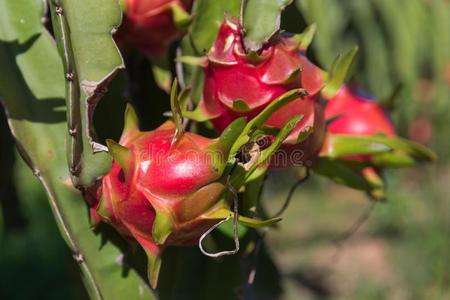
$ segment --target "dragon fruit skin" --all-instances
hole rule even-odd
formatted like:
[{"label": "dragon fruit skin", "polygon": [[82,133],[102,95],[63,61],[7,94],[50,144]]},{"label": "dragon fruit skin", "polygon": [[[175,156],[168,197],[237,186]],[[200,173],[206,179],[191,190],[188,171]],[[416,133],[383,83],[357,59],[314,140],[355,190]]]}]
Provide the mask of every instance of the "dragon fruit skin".
[{"label": "dragon fruit skin", "polygon": [[[279,151],[284,151],[284,155],[289,157],[292,151],[303,151],[305,160],[314,156],[319,150],[324,135],[325,125],[322,106],[318,100],[318,94],[325,81],[325,74],[322,70],[311,63],[305,56],[306,49],[300,48],[293,35],[283,34],[278,42],[264,45],[259,54],[253,52],[246,54],[243,47],[241,31],[236,20],[227,17],[220,27],[218,35],[212,47],[207,54],[207,62],[204,66],[205,77],[203,95],[198,107],[202,113],[208,117],[218,132],[222,132],[225,127],[238,117],[245,116],[250,120],[277,97],[294,88],[304,88],[310,96],[303,96],[277,111],[266,121],[265,125],[280,128],[291,116],[303,114],[303,118],[285,141]],[[314,127],[313,133],[302,143],[297,144],[297,138],[300,132]],[[271,160],[270,168],[283,168],[293,164],[288,158],[287,162],[281,163]]]},{"label": "dragon fruit skin", "polygon": [[142,51],[151,56],[162,56],[167,52],[171,43],[180,38],[183,33],[181,29],[176,26],[174,19],[174,8],[187,14],[192,4],[192,0],[124,0],[123,5],[125,16],[117,34],[117,41],[134,45]]},{"label": "dragon fruit skin", "polygon": [[337,116],[327,127],[328,131],[335,134],[370,135],[381,133],[387,136],[395,136],[395,129],[389,117],[386,113],[371,96],[357,89],[351,87],[347,85],[343,85],[327,104],[325,108],[325,118],[330,119]]},{"label": "dragon fruit skin", "polygon": [[[328,102],[325,108],[325,117],[328,119],[336,118],[327,126],[327,131],[333,134],[342,134],[368,136],[376,134],[383,134],[389,137],[394,137],[396,133],[395,129],[388,115],[371,95],[357,88],[344,84]],[[371,167],[366,167],[361,172],[365,177],[375,183],[380,181],[377,170]],[[361,161],[370,163],[372,155],[350,155],[342,158],[349,160]],[[325,149],[328,147],[328,140],[326,135],[322,148]]]}]

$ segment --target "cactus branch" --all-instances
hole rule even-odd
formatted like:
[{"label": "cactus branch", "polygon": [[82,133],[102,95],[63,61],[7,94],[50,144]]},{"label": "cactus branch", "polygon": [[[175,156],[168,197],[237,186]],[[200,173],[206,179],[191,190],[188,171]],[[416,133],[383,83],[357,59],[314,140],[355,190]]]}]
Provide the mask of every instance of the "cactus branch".
[{"label": "cactus branch", "polygon": [[83,258],[84,257],[73,237],[63,217],[59,206],[56,200],[55,201],[56,196],[53,191],[49,186],[49,184],[43,176],[41,171],[34,165],[30,156],[25,150],[17,138],[14,127],[11,121],[11,116],[10,116],[6,101],[0,98],[0,102],[3,107],[9,127],[21,157],[32,170],[33,174],[37,177],[46,190],[48,196],[55,215],[62,231],[67,240],[73,256],[80,265],[89,279],[94,290],[97,299],[102,299],[101,293],[89,267]]},{"label": "cactus branch", "polygon": [[[104,0],[93,3],[82,1],[72,2],[65,0],[52,0],[49,1],[56,41],[63,62],[66,84],[66,98],[68,130],[67,141],[67,158],[72,180],[76,188],[83,189],[90,186],[108,171],[111,165],[111,160],[107,152],[107,147],[94,141],[92,129],[93,115],[96,105],[106,92],[107,86],[119,69],[124,68],[123,60],[112,38],[112,34],[120,22],[120,9],[119,4],[108,0]],[[92,17],[94,13],[102,15],[101,19]],[[93,38],[98,39],[96,43],[90,42]],[[109,12],[103,14],[102,11]]]},{"label": "cactus branch", "polygon": [[82,147],[81,140],[82,139],[80,127],[81,123],[81,119],[78,100],[79,98],[79,92],[74,79],[74,71],[73,66],[71,63],[72,59],[70,57],[74,55],[68,51],[70,50],[68,35],[69,35],[67,25],[63,17],[63,10],[58,0],[55,0],[54,10],[57,17],[61,35],[63,54],[63,63],[65,72],[66,84],[66,98],[68,102],[68,126],[70,154],[68,164],[69,162],[69,171],[74,176],[78,176],[81,170],[80,162],[81,162]]}]

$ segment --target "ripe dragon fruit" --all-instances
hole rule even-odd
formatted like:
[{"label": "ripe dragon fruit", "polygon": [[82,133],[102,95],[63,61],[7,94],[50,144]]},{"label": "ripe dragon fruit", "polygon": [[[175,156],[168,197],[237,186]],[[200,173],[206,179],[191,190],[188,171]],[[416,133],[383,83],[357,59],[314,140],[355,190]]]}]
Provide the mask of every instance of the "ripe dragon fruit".
[{"label": "ripe dragon fruit", "polygon": [[[144,249],[148,257],[148,273],[150,282],[155,287],[161,262],[161,252],[169,245],[183,246],[197,243],[201,235],[218,222],[231,216],[229,200],[231,193],[226,192],[231,184],[237,191],[253,171],[275,152],[299,121],[299,116],[292,117],[280,131],[272,145],[265,149],[257,149],[255,157],[250,152],[240,154],[251,158],[237,163],[235,157],[251,145],[257,145],[253,139],[255,131],[259,129],[272,112],[298,97],[299,91],[295,90],[280,97],[270,106],[248,123],[242,118],[237,119],[226,128],[218,139],[209,139],[193,133],[183,132],[177,106],[173,103],[174,122],[168,121],[153,131],[141,132],[138,128],[136,115],[130,105],[126,109],[124,130],[119,144],[108,139],[107,144],[114,161],[111,171],[105,176],[97,193],[97,201],[90,201],[94,211],[93,219],[109,223],[121,234],[131,240],[135,239]],[[278,220],[259,221],[240,216],[238,221],[247,226],[265,226]]]},{"label": "ripe dragon fruit", "polygon": [[[382,134],[388,137],[392,137],[396,135],[395,129],[388,115],[376,101],[372,96],[358,88],[351,87],[344,84],[332,98],[328,102],[325,108],[325,118],[331,121],[327,128],[328,132],[335,134],[340,134],[364,136],[371,136],[377,134]],[[358,155],[345,157],[348,159],[364,161],[370,161],[371,155]],[[323,148],[327,148],[327,139],[325,139]]]},{"label": "ripe dragon fruit", "polygon": [[[220,27],[217,38],[206,56],[201,62],[205,74],[203,95],[198,107],[193,115],[202,115],[204,119],[209,119],[218,132],[222,132],[232,121],[241,116],[252,118],[279,96],[288,91],[295,88],[304,88],[304,94],[300,97],[275,113],[268,119],[265,125],[270,127],[281,128],[288,119],[295,115],[303,115],[303,118],[281,147],[280,151],[284,151],[284,155],[290,157],[291,152],[297,150],[305,153],[300,161],[272,159],[269,165],[273,168],[287,167],[295,163],[301,163],[311,158],[320,148],[325,126],[323,108],[319,102],[318,94],[325,82],[326,73],[309,61],[305,55],[306,48],[309,42],[305,43],[297,36],[284,33],[273,38],[258,52],[245,53],[241,28],[237,21],[230,16],[226,16],[224,21]],[[298,140],[299,134],[304,137],[312,129],[313,133],[305,141]],[[314,31],[313,26],[309,36]]]},{"label": "ripe dragon fruit", "polygon": [[133,44],[142,51],[152,56],[160,56],[166,53],[171,43],[178,39],[182,36],[183,31],[189,23],[190,19],[188,13],[192,4],[192,0],[123,0],[121,3],[125,16],[117,34],[117,39],[121,42]]},{"label": "ripe dragon fruit", "polygon": [[371,97],[365,93],[348,85],[343,85],[329,101],[325,109],[325,115],[328,121],[327,132],[314,169],[315,173],[321,174],[347,186],[365,191],[377,199],[385,199],[384,183],[379,174],[382,169],[390,167],[402,167],[414,165],[418,161],[428,161],[433,160],[437,157],[424,146],[397,136],[391,121],[380,105]]},{"label": "ripe dragon fruit", "polygon": [[[330,98],[325,108],[325,118],[330,121],[327,127],[327,133],[322,148],[321,153],[328,151],[331,146],[332,135],[369,136],[380,134],[389,137],[395,137],[395,129],[387,114],[371,95],[361,90],[344,84],[337,92],[334,96]],[[354,171],[358,174],[361,174],[371,186],[369,193],[374,197],[380,199],[384,199],[383,185],[382,180],[379,176],[379,168],[371,164],[372,155],[347,155],[339,158],[349,161],[363,162],[368,165]]]},{"label": "ripe dragon fruit", "polygon": [[386,112],[377,103],[375,99],[368,94],[360,90],[347,85],[343,85],[327,104],[325,110],[325,119],[337,118],[326,127],[332,133],[341,134],[364,135],[371,135],[381,133],[387,136],[395,136],[395,129]]}]

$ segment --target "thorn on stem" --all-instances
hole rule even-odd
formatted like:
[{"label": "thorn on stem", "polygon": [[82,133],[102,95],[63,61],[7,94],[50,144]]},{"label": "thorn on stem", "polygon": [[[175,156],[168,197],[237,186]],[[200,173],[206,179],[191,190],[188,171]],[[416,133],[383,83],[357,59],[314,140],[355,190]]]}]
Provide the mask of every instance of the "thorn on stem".
[{"label": "thorn on stem", "polygon": [[77,176],[79,174],[80,170],[79,166],[71,166],[69,169],[70,173],[75,176]]},{"label": "thorn on stem", "polygon": [[83,263],[84,261],[84,256],[80,253],[79,253],[75,255],[75,260],[79,263]]},{"label": "thorn on stem", "polygon": [[66,79],[69,81],[73,81],[74,79],[74,74],[70,72],[68,73],[66,73]]}]

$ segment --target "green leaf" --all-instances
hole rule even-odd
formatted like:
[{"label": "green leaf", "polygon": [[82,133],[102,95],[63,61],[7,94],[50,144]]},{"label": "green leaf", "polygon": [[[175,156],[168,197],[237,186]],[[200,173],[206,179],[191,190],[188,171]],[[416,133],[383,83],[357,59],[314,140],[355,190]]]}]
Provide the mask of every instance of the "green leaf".
[{"label": "green leaf", "polygon": [[[229,222],[231,221],[227,222],[226,222],[220,225],[217,229],[218,230],[223,233],[229,238],[234,238],[234,226],[233,222]],[[238,228],[238,235],[239,239],[241,239],[247,234],[249,230],[248,227],[245,226],[240,223],[237,224]]]},{"label": "green leaf", "polygon": [[172,114],[172,118],[175,124],[175,132],[172,143],[176,143],[183,134],[184,133],[183,122],[183,117],[179,101],[178,92],[178,82],[176,78],[175,78],[172,85],[170,100]]},{"label": "green leaf", "polygon": [[183,116],[187,118],[198,122],[202,122],[206,121],[210,119],[211,118],[204,113],[203,113],[199,105],[195,110],[191,111],[183,111]]},{"label": "green leaf", "polygon": [[303,142],[309,135],[313,133],[314,129],[314,127],[312,126],[308,126],[306,127],[300,131],[297,137],[297,144]]},{"label": "green leaf", "polygon": [[211,150],[214,157],[212,161],[218,162],[218,174],[222,173],[226,165],[232,147],[244,128],[246,124],[246,118],[242,117],[235,120],[223,131],[221,135],[214,144],[209,147]]},{"label": "green leaf", "polygon": [[[270,226],[280,221],[282,219],[280,218],[276,218],[265,220],[259,220],[246,217],[239,215],[238,218],[238,222],[248,227],[253,228],[261,228]],[[210,219],[224,219],[228,217],[229,215],[232,219],[234,215],[234,213],[233,212],[227,209],[224,208],[217,210],[203,217]]]},{"label": "green leaf", "polygon": [[345,135],[339,134],[335,135],[329,134],[327,141],[328,141],[326,148],[321,154],[321,156],[336,158],[351,155],[359,155],[372,154],[371,163],[383,167],[398,167],[414,165],[418,161],[431,161],[436,159],[436,155],[424,146],[415,142],[398,137],[388,137],[380,135],[366,136]]},{"label": "green leaf", "polygon": [[360,175],[353,170],[347,167],[343,164],[338,161],[323,157],[319,158],[317,163],[314,167],[314,172],[325,176],[338,183],[343,184],[352,188],[362,190],[369,191],[372,189],[372,185],[361,175]]},{"label": "green leaf", "polygon": [[75,186],[86,187],[90,186],[101,176],[108,172],[111,165],[111,160],[104,145],[97,143],[94,139],[92,128],[92,120],[95,107],[107,90],[108,83],[124,65],[122,58],[112,38],[112,33],[121,21],[121,10],[118,1],[112,0],[101,0],[95,1],[81,0],[77,1],[61,0],[49,0],[50,9],[56,41],[63,64],[66,81],[66,99],[68,115],[67,155],[70,169]]},{"label": "green leaf", "polygon": [[306,51],[311,43],[313,39],[316,32],[317,27],[316,23],[312,23],[314,24],[309,25],[303,32],[294,36],[295,40],[299,43],[299,47],[302,51]]},{"label": "green leaf", "polygon": [[61,233],[82,270],[87,289],[93,299],[153,299],[152,291],[133,268],[125,272],[122,263],[123,254],[117,246],[127,247],[125,243],[113,232],[108,233],[101,229],[96,233],[90,230],[86,203],[81,193],[72,186],[64,154],[64,136],[67,131],[64,101],[65,96],[63,67],[54,42],[47,31],[43,29],[41,21],[44,13],[44,1],[16,0],[0,0],[0,98],[6,109],[9,125],[21,154],[24,159],[44,186]]},{"label": "green leaf", "polygon": [[371,162],[375,165],[385,167],[403,167],[412,166],[417,162],[412,157],[404,153],[398,152],[390,152],[386,153],[380,153],[371,157]]},{"label": "green leaf", "polygon": [[353,135],[333,134],[329,134],[327,140],[328,142],[324,151],[322,155],[332,158],[336,158],[344,156],[353,155],[360,155],[373,154],[390,151],[393,149],[377,137],[373,136],[359,136]]},{"label": "green leaf", "polygon": [[260,134],[266,135],[275,136],[279,134],[280,130],[279,128],[272,126],[264,125],[258,130],[261,132],[256,132],[256,134],[262,133]]},{"label": "green leaf", "polygon": [[397,137],[388,137],[377,135],[370,138],[380,143],[384,143],[390,147],[394,150],[397,150],[405,153],[409,155],[415,159],[421,161],[432,161],[437,159],[436,155],[430,150],[426,147],[416,142],[408,140],[403,138]]},{"label": "green leaf", "polygon": [[265,43],[269,41],[271,37],[279,31],[280,27],[280,21],[281,13],[288,4],[292,3],[292,0],[245,0],[245,7],[243,13],[243,24],[245,29],[244,46],[247,52],[254,51],[259,51]]},{"label": "green leaf", "polygon": [[331,78],[333,77],[340,62],[342,58],[342,54],[340,53],[339,53],[334,60],[332,64],[328,73],[329,78]]},{"label": "green leaf", "polygon": [[253,135],[256,130],[262,128],[263,124],[268,120],[273,113],[289,103],[294,100],[302,96],[306,95],[306,91],[302,89],[293,89],[280,96],[270,103],[264,110],[251,120],[249,121],[234,145],[231,152],[233,155],[245,144],[250,140],[250,136]]},{"label": "green leaf", "polygon": [[134,133],[138,133],[139,131],[139,123],[138,118],[136,112],[131,104],[127,104],[124,115],[124,122],[123,135],[131,136]]},{"label": "green leaf", "polygon": [[155,209],[156,213],[156,215],[153,226],[152,231],[152,236],[154,240],[157,245],[162,245],[173,231],[174,229],[170,217],[164,212],[158,209]]},{"label": "green leaf", "polygon": [[188,13],[181,7],[178,4],[174,3],[170,3],[169,5],[172,11],[174,22],[176,26],[180,29],[184,30],[188,28],[191,23],[192,20]]},{"label": "green leaf", "polygon": [[147,257],[147,276],[153,288],[156,288],[158,280],[160,270],[162,262],[161,256],[160,255],[156,255],[150,252],[151,251],[146,251]]},{"label": "green leaf", "polygon": [[237,111],[238,112],[243,113],[247,112],[251,110],[245,101],[241,99],[235,99],[233,102],[233,108],[232,106],[233,111]]},{"label": "green leaf", "polygon": [[322,93],[329,99],[336,93],[343,83],[352,64],[355,56],[358,50],[358,46],[356,46],[348,52],[342,59],[337,58],[333,63],[332,70],[329,75],[328,82],[324,88],[323,87]]},{"label": "green leaf", "polygon": [[121,166],[125,173],[126,174],[128,174],[128,168],[132,163],[132,155],[129,149],[125,147],[110,139],[107,139],[106,141],[109,152],[113,159]]},{"label": "green leaf", "polygon": [[282,220],[281,218],[274,218],[266,220],[259,220],[241,216],[238,217],[238,222],[248,227],[253,228],[262,228],[270,226]]}]

